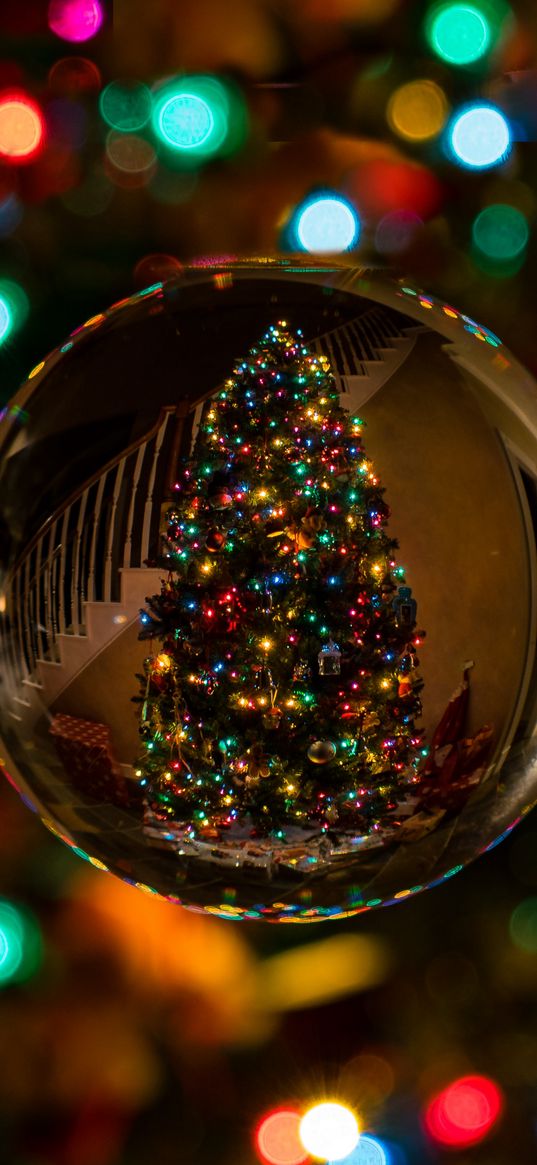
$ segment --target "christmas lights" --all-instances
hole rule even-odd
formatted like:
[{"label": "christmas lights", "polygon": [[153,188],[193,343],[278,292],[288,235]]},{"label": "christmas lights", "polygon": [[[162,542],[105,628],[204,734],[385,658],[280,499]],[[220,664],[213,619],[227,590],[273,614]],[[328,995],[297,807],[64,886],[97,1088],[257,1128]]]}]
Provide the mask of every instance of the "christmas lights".
[{"label": "christmas lights", "polygon": [[149,806],[157,817],[182,824],[189,836],[216,837],[239,827],[255,836],[295,837],[297,831],[370,833],[385,824],[422,760],[422,734],[414,722],[421,712],[415,629],[416,603],[393,556],[398,543],[386,531],[389,514],[382,487],[362,444],[363,422],[343,409],[327,359],[310,353],[299,330],[294,335],[284,322],[275,325],[235,368],[222,391],[207,404],[189,463],[179,470],[163,535],[163,585],[141,614],[141,638],[160,641],[146,661],[142,683],[140,731],[144,747],[138,765]]}]

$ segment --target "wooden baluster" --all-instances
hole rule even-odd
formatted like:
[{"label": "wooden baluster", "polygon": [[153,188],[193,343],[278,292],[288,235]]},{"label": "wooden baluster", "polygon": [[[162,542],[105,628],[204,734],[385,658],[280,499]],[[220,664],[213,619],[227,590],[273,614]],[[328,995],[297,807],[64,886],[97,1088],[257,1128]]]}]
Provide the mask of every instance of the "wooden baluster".
[{"label": "wooden baluster", "polygon": [[58,618],[58,629],[60,634],[66,634],[68,625],[67,622],[67,614],[65,597],[66,579],[67,554],[68,538],[68,528],[71,509],[69,505],[64,512],[63,520],[61,525],[58,570],[58,598],[57,602]]},{"label": "wooden baluster", "polygon": [[96,554],[97,536],[102,507],[103,496],[107,475],[105,472],[99,480],[98,485],[93,516],[93,525],[89,555],[89,560],[88,579],[86,601],[94,601],[96,592],[95,582]]},{"label": "wooden baluster", "polygon": [[[149,556],[150,542],[150,535],[153,513],[153,507],[154,503],[153,499],[156,471],[161,448],[164,438],[166,427],[169,419],[169,415],[167,415],[157,434],[147,489],[147,493],[145,501],[141,544],[140,551],[140,565]],[[161,498],[157,498],[158,509],[160,510]]]},{"label": "wooden baluster", "polygon": [[134,468],[132,485],[132,489],[128,515],[124,553],[123,560],[123,567],[127,568],[133,565],[132,560],[132,545],[134,518],[136,511],[136,503],[145,450],[145,444],[139,447]]},{"label": "wooden baluster", "polygon": [[116,540],[116,523],[117,509],[126,462],[126,457],[119,464],[114,483],[109,515],[104,567],[103,601],[111,601],[112,595],[112,560],[114,544]]},{"label": "wooden baluster", "polygon": [[88,496],[88,489],[81,496],[74,536],[74,545],[72,557],[71,580],[71,617],[73,634],[79,635],[82,621],[83,583],[83,577],[79,574],[82,566],[81,544],[84,527],[85,515]]},{"label": "wooden baluster", "polygon": [[28,557],[19,573],[19,584],[18,609],[21,628],[24,637],[26,652],[21,651],[21,662],[24,668],[25,674],[22,678],[31,678],[35,672],[37,656],[37,631],[35,615],[35,580],[32,576],[31,569],[31,556]]},{"label": "wooden baluster", "polygon": [[50,649],[51,657],[55,662],[60,662],[59,646],[57,637],[59,628],[58,615],[58,575],[59,553],[57,540],[60,526],[58,518],[53,524],[51,535],[49,559],[49,569],[48,578],[51,639]]}]

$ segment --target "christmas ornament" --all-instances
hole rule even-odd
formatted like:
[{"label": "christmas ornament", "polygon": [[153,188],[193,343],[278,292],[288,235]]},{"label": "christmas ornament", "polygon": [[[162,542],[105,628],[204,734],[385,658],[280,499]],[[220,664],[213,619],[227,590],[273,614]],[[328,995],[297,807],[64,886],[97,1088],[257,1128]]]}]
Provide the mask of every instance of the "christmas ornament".
[{"label": "christmas ornament", "polygon": [[309,760],[316,764],[325,764],[333,760],[336,754],[336,747],[331,741],[316,741],[308,747],[307,755]]},{"label": "christmas ornament", "polygon": [[207,535],[205,544],[208,551],[212,553],[215,553],[222,549],[225,542],[225,535],[220,532],[219,530],[213,529]]},{"label": "christmas ornament", "polygon": [[417,605],[416,601],[412,596],[411,588],[407,586],[399,586],[397,594],[392,603],[393,608],[396,614],[397,622],[401,625],[413,626],[416,620]]},{"label": "christmas ornament", "polygon": [[318,655],[319,674],[325,676],[330,676],[339,675],[341,668],[341,652],[336,644],[330,639],[327,645],[323,646]]},{"label": "christmas ornament", "polygon": [[537,710],[531,585],[534,537],[525,496],[537,474],[537,391],[494,334],[454,308],[374,273],[302,258],[298,268],[292,261],[186,270],[171,284],[156,285],[90,320],[33,371],[0,422],[0,634],[2,766],[49,827],[82,856],[149,891],[222,916],[295,920],[342,916],[407,897],[450,876],[512,827],[537,797],[532,745]]}]

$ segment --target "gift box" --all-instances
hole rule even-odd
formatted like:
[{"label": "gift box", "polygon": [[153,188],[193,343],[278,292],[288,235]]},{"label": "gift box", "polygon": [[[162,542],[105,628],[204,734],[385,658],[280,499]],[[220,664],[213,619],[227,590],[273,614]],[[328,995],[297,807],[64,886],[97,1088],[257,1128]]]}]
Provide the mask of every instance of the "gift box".
[{"label": "gift box", "polygon": [[53,720],[50,729],[58,756],[74,788],[93,799],[122,807],[130,806],[138,790],[136,785],[126,779],[120,766],[114,756],[110,731],[107,725],[76,718],[66,714],[57,714]]}]

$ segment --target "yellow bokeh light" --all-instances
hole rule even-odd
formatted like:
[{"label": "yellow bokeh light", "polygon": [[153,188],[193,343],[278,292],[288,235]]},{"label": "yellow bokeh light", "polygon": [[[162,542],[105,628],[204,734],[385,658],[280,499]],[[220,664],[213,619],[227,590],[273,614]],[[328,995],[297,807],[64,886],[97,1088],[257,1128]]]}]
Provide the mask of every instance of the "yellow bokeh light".
[{"label": "yellow bokeh light", "polygon": [[46,362],[42,361],[34,367],[28,375],[28,379],[33,379],[44,367]]},{"label": "yellow bokeh light", "polygon": [[337,1102],[323,1102],[312,1107],[302,1118],[299,1129],[300,1139],[306,1150],[314,1158],[333,1161],[345,1158],[352,1152],[359,1140],[359,1127],[355,1116],[349,1108]]},{"label": "yellow bokeh light", "polygon": [[437,136],[443,130],[449,111],[448,101],[442,88],[434,82],[426,79],[419,79],[405,84],[397,88],[390,98],[387,109],[387,119],[392,130],[404,139],[412,141],[427,141]]}]

